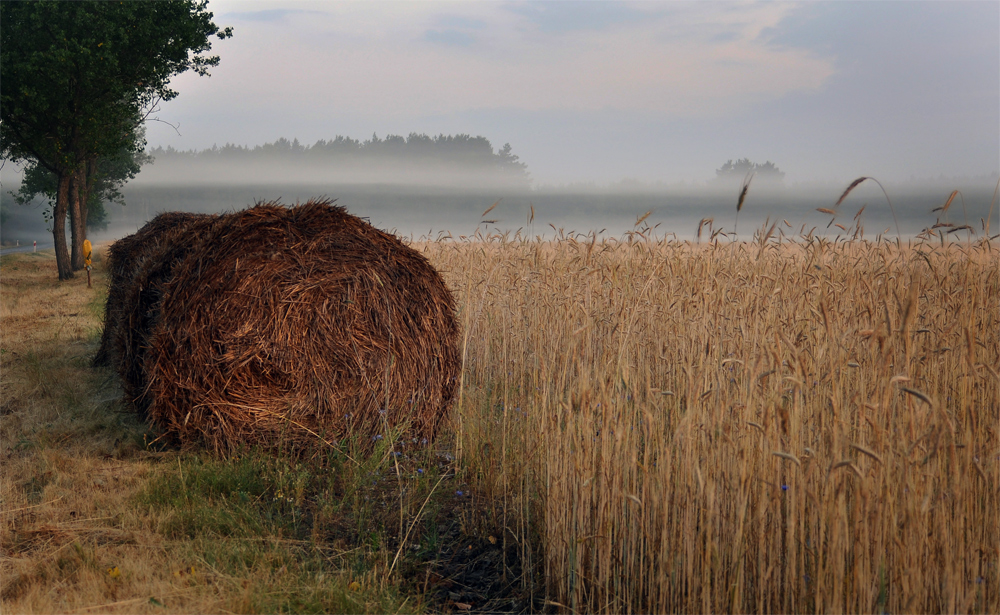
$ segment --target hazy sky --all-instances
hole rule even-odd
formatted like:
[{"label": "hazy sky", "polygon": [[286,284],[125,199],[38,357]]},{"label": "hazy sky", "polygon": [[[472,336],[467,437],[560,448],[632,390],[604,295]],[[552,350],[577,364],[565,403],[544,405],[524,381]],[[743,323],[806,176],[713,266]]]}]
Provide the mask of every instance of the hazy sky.
[{"label": "hazy sky", "polygon": [[217,25],[234,27],[234,38],[213,44],[222,61],[209,79],[187,74],[173,80],[180,97],[162,106],[158,118],[179,126],[180,135],[162,122],[149,124],[148,144],[197,149],[228,143],[255,145],[285,137],[308,143],[343,135],[361,139],[409,132],[484,135],[498,148],[508,141],[540,183],[705,180],[729,158],[771,160],[787,173],[786,181],[846,181],[863,174],[885,179],[993,174],[1000,168],[1000,2],[816,2],[790,3],[668,2],[259,2],[211,0]]}]

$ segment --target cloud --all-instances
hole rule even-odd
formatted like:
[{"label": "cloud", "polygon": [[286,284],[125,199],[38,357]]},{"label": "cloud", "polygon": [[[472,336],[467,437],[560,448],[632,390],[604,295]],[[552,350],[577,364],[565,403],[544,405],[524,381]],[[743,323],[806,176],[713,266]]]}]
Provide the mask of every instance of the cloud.
[{"label": "cloud", "polygon": [[[831,61],[814,52],[787,45],[770,45],[759,33],[776,26],[790,9],[768,4],[738,8],[713,4],[658,5],[603,3],[484,4],[333,4],[322,4],[327,10],[296,22],[295,35],[276,39],[248,23],[222,54],[223,67],[241,75],[230,86],[247,92],[246,103],[264,106],[303,104],[308,100],[336,99],[338,110],[382,116],[455,112],[481,108],[598,110],[606,108],[655,111],[679,117],[702,117],[729,113],[759,101],[776,99],[790,92],[817,89],[834,72]],[[297,8],[254,11],[273,21],[302,12]],[[263,81],[273,86],[261,93]],[[286,97],[294,89],[296,100]]]},{"label": "cloud", "polygon": [[562,1],[563,2],[529,2],[503,5],[505,9],[524,18],[540,30],[547,33],[562,33],[578,31],[605,31],[613,27],[624,24],[637,24],[646,19],[648,13],[631,4],[618,2]]},{"label": "cloud", "polygon": [[475,43],[477,39],[474,35],[462,31],[451,29],[446,30],[429,30],[425,32],[425,40],[435,43],[440,43],[445,45],[462,47],[469,46]]},{"label": "cloud", "polygon": [[470,29],[479,30],[487,28],[487,22],[481,19],[460,15],[450,14],[446,14],[436,17],[436,22],[438,26],[446,28]]},{"label": "cloud", "polygon": [[434,28],[428,29],[424,34],[424,40],[433,43],[457,47],[469,47],[479,42],[478,32],[487,28],[487,21],[463,15],[449,14],[444,14],[433,17]]},{"label": "cloud", "polygon": [[212,47],[223,59],[210,80],[182,74],[173,84],[182,96],[164,105],[161,118],[181,125],[183,136],[151,124],[150,143],[186,148],[228,142],[255,144],[288,136],[308,141],[343,134],[366,139],[373,131],[484,134],[496,143],[510,142],[539,179],[630,175],[656,178],[671,172],[700,178],[729,158],[774,159],[791,177],[866,174],[944,172],[996,168],[1000,159],[1000,39],[996,27],[1000,3],[748,2],[529,4],[473,2],[253,2],[211,0],[220,27],[239,19],[237,35]]},{"label": "cloud", "polygon": [[313,11],[297,9],[266,9],[264,10],[229,12],[221,16],[220,19],[227,20],[254,22],[266,22],[271,23],[286,22],[289,16],[298,15],[323,15],[322,11]]}]

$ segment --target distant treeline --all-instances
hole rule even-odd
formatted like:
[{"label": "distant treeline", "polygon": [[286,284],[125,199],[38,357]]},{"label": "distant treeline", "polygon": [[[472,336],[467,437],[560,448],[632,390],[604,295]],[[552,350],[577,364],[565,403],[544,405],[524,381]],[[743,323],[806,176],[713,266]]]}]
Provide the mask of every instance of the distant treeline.
[{"label": "distant treeline", "polygon": [[272,143],[254,146],[226,145],[198,151],[179,151],[171,147],[156,147],[147,152],[155,159],[152,168],[144,171],[141,179],[160,178],[156,169],[198,174],[200,168],[214,173],[244,169],[295,169],[300,176],[303,172],[320,173],[325,180],[332,174],[343,180],[378,181],[412,181],[414,174],[424,173],[492,180],[504,183],[527,185],[530,179],[526,164],[521,162],[508,143],[496,151],[488,138],[464,134],[431,136],[412,132],[408,137],[390,135],[383,139],[375,135],[364,141],[342,136],[308,145],[282,138]]},{"label": "distant treeline", "polygon": [[756,177],[760,181],[778,183],[783,181],[785,174],[774,163],[769,160],[762,164],[753,162],[746,157],[735,161],[730,158],[721,168],[716,170],[716,180],[723,182],[743,181],[752,176]]}]

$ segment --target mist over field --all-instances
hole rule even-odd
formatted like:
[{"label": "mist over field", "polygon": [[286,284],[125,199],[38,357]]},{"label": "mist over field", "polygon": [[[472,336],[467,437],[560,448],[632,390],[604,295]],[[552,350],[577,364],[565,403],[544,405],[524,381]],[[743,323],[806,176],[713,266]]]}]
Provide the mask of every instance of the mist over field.
[{"label": "mist over field", "polygon": [[[707,241],[712,231],[724,231],[720,239],[750,240],[765,223],[779,222],[775,232],[792,239],[808,233],[832,238],[860,222],[866,238],[873,239],[882,234],[894,240],[897,232],[886,198],[876,182],[867,181],[856,187],[840,207],[833,206],[849,182],[811,182],[807,183],[752,181],[737,223],[736,206],[741,182],[709,179],[710,169],[704,181],[667,184],[625,180],[611,184],[581,183],[549,185],[502,177],[483,168],[458,168],[437,161],[331,165],[307,162],[291,165],[257,162],[241,165],[222,162],[157,160],[122,189],[126,206],[107,203],[108,228],[89,233],[97,241],[115,239],[135,231],[158,213],[169,211],[212,213],[242,209],[257,202],[277,200],[289,205],[320,197],[334,199],[350,212],[369,219],[375,226],[408,237],[472,236],[476,233],[518,232],[527,237],[596,232],[606,239],[648,226],[655,235],[695,241],[700,223],[706,219],[700,240]],[[939,221],[972,227],[976,236],[983,236],[996,183],[996,177],[966,177],[884,184],[896,213],[902,238],[911,238]],[[17,188],[16,175],[4,168],[4,194],[7,216],[2,228],[3,242],[51,241],[43,215],[43,201],[25,207],[10,203],[9,190]],[[945,215],[931,210],[942,206],[954,189],[961,191]],[[994,210],[990,233],[995,235],[1000,215]],[[969,235],[962,230],[948,236],[964,240]],[[834,218],[816,208],[837,209]],[[646,212],[651,212],[638,228],[636,223]],[[499,201],[485,217],[482,213]]]},{"label": "mist over field", "polygon": [[[736,226],[737,191],[712,187],[614,186],[606,187],[572,186],[531,189],[490,186],[477,187],[461,184],[279,184],[275,183],[184,187],[137,184],[125,192],[132,211],[122,211],[126,229],[138,226],[158,211],[175,210],[209,212],[239,209],[258,201],[280,200],[288,205],[322,196],[332,198],[358,216],[367,217],[375,226],[407,237],[437,236],[441,233],[470,236],[477,232],[515,232],[521,228],[522,235],[552,237],[560,230],[585,234],[596,231],[606,237],[615,237],[636,229],[636,220],[651,211],[645,222],[659,236],[672,235],[679,239],[695,239],[700,220],[711,218],[714,228],[738,233],[738,238],[746,240],[768,219],[772,222],[788,221],[782,228],[786,236],[795,237],[814,228],[816,234],[832,236],[842,231],[829,224],[832,217],[815,209],[832,207],[846,186],[814,186],[750,190]],[[930,210],[942,206],[954,188],[944,182],[935,186],[886,186],[896,211],[901,235],[908,238],[933,225],[939,217]],[[868,238],[884,233],[895,238],[896,231],[888,204],[877,184],[860,187],[841,205],[833,223],[851,227],[856,213],[864,207],[860,218]],[[980,220],[988,217],[993,187],[984,181],[964,190],[967,217],[959,202],[952,205],[946,221],[970,225],[982,236]],[[499,200],[497,207],[484,216],[483,212]],[[998,226],[994,218],[992,234]]]}]

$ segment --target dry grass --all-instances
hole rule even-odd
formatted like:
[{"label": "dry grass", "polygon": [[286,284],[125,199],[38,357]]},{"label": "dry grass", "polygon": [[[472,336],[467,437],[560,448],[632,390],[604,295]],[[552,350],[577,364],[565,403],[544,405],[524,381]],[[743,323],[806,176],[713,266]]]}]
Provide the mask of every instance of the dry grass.
[{"label": "dry grass", "polygon": [[[111,370],[89,367],[100,337],[105,270],[97,261],[93,291],[82,278],[58,283],[54,256],[44,253],[8,256],[2,259],[0,410],[0,611],[7,613],[160,613],[253,612],[407,612],[417,604],[395,599],[395,590],[366,556],[340,542],[300,540],[302,506],[277,495],[302,480],[303,473],[285,464],[205,460],[175,451],[158,451],[147,446],[155,437],[120,400],[122,390]],[[255,497],[247,503],[234,498],[248,491]]]},{"label": "dry grass", "polygon": [[[365,568],[347,555],[362,546],[361,531],[345,538],[332,530],[354,507],[374,506],[357,527],[388,518],[410,542],[432,552],[435,524],[414,523],[448,510],[436,494],[473,491],[475,506],[461,513],[466,534],[437,537],[465,552],[474,537],[494,548],[495,574],[516,582],[557,610],[620,612],[1000,612],[1000,491],[1000,252],[988,243],[904,246],[883,242],[809,240],[783,243],[762,230],[754,243],[696,245],[647,239],[639,233],[619,242],[580,237],[544,242],[499,237],[415,245],[442,273],[458,303],[464,370],[445,444],[456,461],[431,490],[391,473],[395,490],[377,504],[323,485],[297,471],[200,456],[197,464],[182,453],[148,451],[142,444],[143,427],[116,412],[117,386],[106,371],[90,371],[85,361],[96,347],[99,310],[76,323],[69,315],[95,303],[73,293],[83,282],[55,283],[54,263],[19,280],[12,267],[35,266],[30,256],[3,261],[2,493],[3,611],[160,611],[150,595],[175,612],[351,610],[338,597],[323,596],[306,603],[276,601],[275,596],[311,596],[354,579],[379,588],[359,599],[358,610],[459,606],[421,599],[444,581],[409,561],[394,565],[401,544],[373,531]],[[274,498],[296,488],[296,505],[267,508],[265,517],[233,499],[244,492]],[[323,560],[291,554],[283,540],[302,538]],[[229,492],[203,486],[220,474],[236,486]],[[268,547],[242,551],[258,535]],[[193,516],[226,513],[195,523]]]},{"label": "dry grass", "polygon": [[[149,463],[123,461],[140,449],[128,440],[141,434],[141,427],[114,413],[116,386],[105,387],[111,375],[86,370],[86,356],[99,332],[100,297],[87,289],[85,279],[57,282],[54,258],[49,252],[2,259],[3,290],[0,317],[3,322],[0,439],[4,470],[0,482],[3,505],[0,543],[3,547],[2,570],[4,610],[9,612],[70,611],[81,607],[112,603],[128,593],[127,583],[112,583],[102,568],[113,563],[148,576],[149,554],[162,548],[147,536],[123,526],[122,510],[130,492],[134,491],[149,471]],[[145,585],[158,592],[157,582],[147,576]],[[96,398],[94,392],[103,391],[104,398]]]}]

